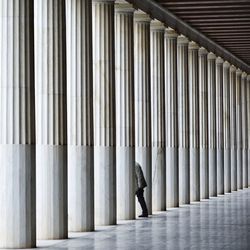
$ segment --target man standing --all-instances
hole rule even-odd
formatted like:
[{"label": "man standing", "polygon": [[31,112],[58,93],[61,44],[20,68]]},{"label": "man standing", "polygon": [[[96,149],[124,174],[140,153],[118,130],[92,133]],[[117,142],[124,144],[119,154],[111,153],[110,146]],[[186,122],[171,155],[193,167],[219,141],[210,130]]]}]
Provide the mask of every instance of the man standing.
[{"label": "man standing", "polygon": [[135,182],[136,191],[135,193],[137,197],[142,209],[142,214],[138,216],[140,217],[148,217],[148,211],[146,203],[144,197],[144,189],[147,185],[141,166],[136,162],[135,167],[135,174],[136,184]]}]

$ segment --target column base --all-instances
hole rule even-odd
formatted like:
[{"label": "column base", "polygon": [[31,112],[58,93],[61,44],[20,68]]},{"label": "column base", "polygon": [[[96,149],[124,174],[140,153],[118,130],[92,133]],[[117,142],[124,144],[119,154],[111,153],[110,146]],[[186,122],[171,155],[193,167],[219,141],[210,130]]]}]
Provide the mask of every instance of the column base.
[{"label": "column base", "polygon": [[224,150],[222,149],[217,149],[216,160],[217,158],[217,194],[219,195],[223,195],[224,193],[224,159],[223,154]]},{"label": "column base", "polygon": [[200,151],[200,199],[208,199],[209,197],[209,179],[208,162],[208,149],[206,148],[201,148]]},{"label": "column base", "polygon": [[230,193],[231,191],[231,156],[230,149],[224,149],[224,189],[225,193]]},{"label": "column base", "polygon": [[199,149],[197,148],[190,148],[190,201],[192,202],[196,201],[200,201],[200,170],[199,153]]},{"label": "column base", "polygon": [[216,157],[216,149],[210,148],[208,149],[209,163],[209,197],[216,197],[217,195],[217,174]]},{"label": "column base", "polygon": [[0,194],[0,248],[31,248],[36,247],[36,184],[35,173],[36,169],[35,156],[35,145],[0,145],[0,160],[1,164],[0,171],[0,184],[1,182]]},{"label": "column base", "polygon": [[94,231],[94,155],[93,146],[84,146],[68,145],[68,230],[72,232],[79,232]]},{"label": "column base", "polygon": [[95,201],[95,225],[116,225],[116,154],[115,150],[116,150],[114,146],[94,146],[94,163],[95,161],[94,177],[95,187],[94,185]]}]

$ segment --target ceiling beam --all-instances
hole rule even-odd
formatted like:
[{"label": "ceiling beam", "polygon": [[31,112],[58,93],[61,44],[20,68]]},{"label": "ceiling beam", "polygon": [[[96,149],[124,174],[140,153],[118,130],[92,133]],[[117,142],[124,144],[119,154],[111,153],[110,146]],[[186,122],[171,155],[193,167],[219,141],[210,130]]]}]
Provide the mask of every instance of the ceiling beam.
[{"label": "ceiling beam", "polygon": [[[127,0],[131,3],[136,7],[140,9],[149,14],[152,18],[156,18],[164,23],[177,31],[177,32],[186,36],[191,40],[192,40],[204,47],[209,51],[214,52],[216,55],[221,57],[240,68],[246,72],[250,73],[250,66],[239,58],[203,34],[179,18],[167,9],[158,3],[154,1],[150,0]],[[245,19],[249,19],[250,23],[250,17]],[[234,22],[231,19],[230,22]]]}]

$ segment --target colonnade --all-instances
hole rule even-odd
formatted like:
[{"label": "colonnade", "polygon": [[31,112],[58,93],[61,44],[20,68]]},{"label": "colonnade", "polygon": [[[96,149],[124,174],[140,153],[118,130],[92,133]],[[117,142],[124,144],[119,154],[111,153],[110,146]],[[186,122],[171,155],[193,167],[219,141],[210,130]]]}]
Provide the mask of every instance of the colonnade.
[{"label": "colonnade", "polygon": [[114,225],[118,220],[134,219],[136,215],[134,166],[136,161],[141,165],[148,185],[144,192],[149,214],[192,202],[250,187],[250,75],[209,51],[157,20],[152,20],[148,14],[134,9],[132,5],[122,0],[19,0],[1,0],[0,7],[0,182],[0,248],[27,248],[36,246],[36,239],[66,239],[69,231],[92,231],[96,225]]}]

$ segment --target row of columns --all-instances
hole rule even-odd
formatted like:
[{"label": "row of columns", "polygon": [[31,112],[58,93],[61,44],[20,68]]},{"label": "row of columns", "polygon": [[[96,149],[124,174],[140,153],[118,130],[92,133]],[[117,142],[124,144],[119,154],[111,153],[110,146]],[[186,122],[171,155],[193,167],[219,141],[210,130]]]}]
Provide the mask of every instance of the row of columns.
[{"label": "row of columns", "polygon": [[0,7],[0,173],[0,248],[27,248],[36,246],[36,239],[54,239],[67,238],[68,231],[92,231],[95,225],[107,225],[116,224],[117,219],[134,219],[136,214],[134,182],[134,166],[136,161],[142,166],[148,186],[144,191],[149,214],[192,202],[248,187],[250,183],[249,159],[250,155],[250,76],[193,42],[140,11],[135,11],[131,4],[124,1],[104,0],[35,0],[1,0]]}]

